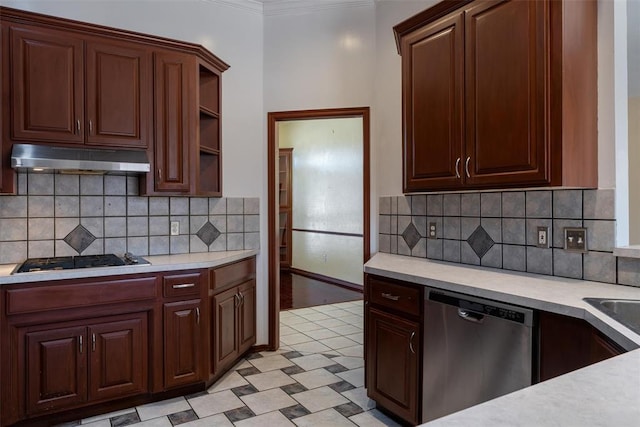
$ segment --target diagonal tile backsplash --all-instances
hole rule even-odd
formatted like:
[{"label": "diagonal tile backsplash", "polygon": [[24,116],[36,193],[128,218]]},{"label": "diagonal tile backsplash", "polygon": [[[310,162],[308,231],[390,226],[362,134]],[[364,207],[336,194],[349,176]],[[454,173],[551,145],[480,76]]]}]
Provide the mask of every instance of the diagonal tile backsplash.
[{"label": "diagonal tile backsplash", "polygon": [[[610,283],[640,286],[640,260],[616,257],[613,253],[616,225],[614,207],[614,190],[595,190],[542,189],[542,190],[477,192],[381,197],[379,201],[379,250],[383,252],[467,264]],[[587,254],[564,251],[564,231],[566,227],[587,227]],[[537,247],[537,227],[548,227],[549,248]],[[427,238],[427,224],[436,224],[437,238]]]},{"label": "diagonal tile backsplash", "polygon": [[[138,178],[134,176],[106,175],[75,175],[40,173],[19,173],[18,178],[18,196],[0,196],[0,264],[22,262],[25,258],[131,252],[137,255],[156,255],[248,249],[257,249],[259,245],[259,198],[155,197],[143,197],[138,195]],[[172,222],[179,222],[179,234],[173,237],[170,232]]]}]

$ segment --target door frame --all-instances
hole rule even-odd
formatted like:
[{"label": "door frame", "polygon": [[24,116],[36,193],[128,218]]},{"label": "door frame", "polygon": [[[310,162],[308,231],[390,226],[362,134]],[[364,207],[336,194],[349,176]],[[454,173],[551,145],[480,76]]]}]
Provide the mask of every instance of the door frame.
[{"label": "door frame", "polygon": [[277,236],[277,220],[278,216],[276,200],[276,166],[278,146],[276,131],[277,123],[284,121],[343,118],[362,118],[363,134],[363,264],[370,259],[370,107],[356,107],[351,108],[326,109],[273,112],[268,112],[268,252],[268,327],[269,339],[268,346],[271,351],[276,350],[279,346],[280,279],[279,270],[279,256]]}]

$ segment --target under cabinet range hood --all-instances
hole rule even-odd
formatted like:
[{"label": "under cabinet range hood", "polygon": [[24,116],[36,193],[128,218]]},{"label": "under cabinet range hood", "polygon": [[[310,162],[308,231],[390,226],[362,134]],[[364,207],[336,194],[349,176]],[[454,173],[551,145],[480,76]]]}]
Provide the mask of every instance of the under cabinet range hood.
[{"label": "under cabinet range hood", "polygon": [[11,161],[11,167],[18,170],[29,170],[33,171],[46,170],[77,172],[89,171],[94,172],[123,172],[145,173],[150,171],[150,164],[145,151],[133,150],[111,149],[74,148],[28,144],[14,144],[12,148]]}]

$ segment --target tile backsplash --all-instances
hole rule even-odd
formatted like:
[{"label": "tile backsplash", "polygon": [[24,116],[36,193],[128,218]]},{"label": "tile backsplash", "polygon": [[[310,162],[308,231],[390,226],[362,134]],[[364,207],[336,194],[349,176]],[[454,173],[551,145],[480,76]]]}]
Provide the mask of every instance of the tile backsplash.
[{"label": "tile backsplash", "polygon": [[[381,197],[379,201],[379,248],[381,252],[467,264],[610,283],[640,286],[640,260],[615,257],[613,253],[616,225],[614,207],[614,190],[559,190],[546,190],[457,193]],[[587,253],[568,252],[564,248],[564,231],[566,227],[587,227]],[[537,227],[548,227],[549,248],[541,248],[537,245]],[[429,228],[434,223],[436,228],[436,239],[427,238]]]},{"label": "tile backsplash", "polygon": [[[257,249],[259,245],[259,198],[151,197],[138,196],[138,177],[115,175],[75,175],[40,173],[19,173],[18,178],[18,196],[0,196],[0,264],[22,262],[25,258],[131,252],[137,255],[156,255],[248,249]],[[170,236],[171,222],[179,222],[179,235]]]}]

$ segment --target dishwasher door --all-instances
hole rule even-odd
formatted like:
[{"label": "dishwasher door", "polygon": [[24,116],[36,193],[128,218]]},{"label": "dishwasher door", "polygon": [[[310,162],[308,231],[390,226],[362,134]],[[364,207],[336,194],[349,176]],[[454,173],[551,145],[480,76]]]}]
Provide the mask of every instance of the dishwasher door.
[{"label": "dishwasher door", "polygon": [[430,290],[425,295],[425,313],[423,379],[423,423],[472,406],[531,385],[532,381],[532,334],[533,314],[532,310],[454,293]]}]

